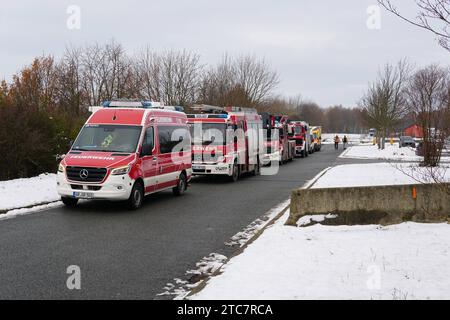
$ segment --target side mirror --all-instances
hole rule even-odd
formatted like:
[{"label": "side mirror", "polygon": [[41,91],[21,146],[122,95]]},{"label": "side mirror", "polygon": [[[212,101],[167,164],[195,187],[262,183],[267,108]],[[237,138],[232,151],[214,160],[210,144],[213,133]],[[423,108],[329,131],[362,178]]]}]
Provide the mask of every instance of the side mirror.
[{"label": "side mirror", "polygon": [[73,140],[69,140],[67,144],[69,151],[72,147],[74,142]]},{"label": "side mirror", "polygon": [[145,145],[142,145],[140,156],[142,157],[147,156],[151,156],[152,154],[152,152],[153,146],[148,144],[143,144]]}]

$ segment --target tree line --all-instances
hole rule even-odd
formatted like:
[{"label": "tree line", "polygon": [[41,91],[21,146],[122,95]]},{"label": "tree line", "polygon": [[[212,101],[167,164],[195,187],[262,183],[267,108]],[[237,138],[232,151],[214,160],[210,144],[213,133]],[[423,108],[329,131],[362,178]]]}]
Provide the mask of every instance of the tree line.
[{"label": "tree line", "polygon": [[304,101],[300,98],[286,98],[273,95],[279,83],[279,75],[265,60],[251,55],[232,56],[225,54],[216,66],[202,64],[200,55],[186,50],[157,52],[147,47],[132,55],[127,53],[119,43],[112,41],[105,44],[96,44],[79,47],[68,47],[60,59],[49,56],[38,57],[12,77],[11,82],[2,81],[0,87],[0,150],[2,157],[0,164],[0,180],[32,176],[45,172],[54,172],[57,161],[56,155],[66,153],[70,140],[74,140],[79,130],[89,115],[88,106],[100,105],[104,101],[120,98],[160,101],[167,105],[184,106],[187,112],[193,104],[206,104],[220,106],[230,105],[252,107],[259,110],[288,114],[294,119],[301,119],[335,132],[359,132],[363,127],[359,110],[337,106],[325,109],[312,102]]},{"label": "tree line", "polygon": [[368,124],[377,129],[380,139],[380,148],[384,148],[385,138],[394,133],[401,131],[405,119],[412,119],[412,123],[417,124],[421,129],[423,140],[424,164],[433,167],[439,164],[442,151],[446,141],[450,135],[450,73],[448,68],[433,64],[417,69],[404,59],[395,65],[387,64],[380,70],[376,80],[370,84],[365,94],[360,101],[360,107]]}]

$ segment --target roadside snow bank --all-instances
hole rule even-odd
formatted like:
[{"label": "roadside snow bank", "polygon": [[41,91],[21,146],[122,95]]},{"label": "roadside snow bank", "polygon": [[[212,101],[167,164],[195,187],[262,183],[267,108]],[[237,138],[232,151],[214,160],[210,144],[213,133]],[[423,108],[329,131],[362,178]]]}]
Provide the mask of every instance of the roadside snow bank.
[{"label": "roadside snow bank", "polygon": [[[434,182],[426,179],[427,173],[426,168],[419,167],[416,163],[372,163],[370,164],[352,164],[336,166],[330,169],[319,179],[313,184],[311,188],[326,188],[347,187],[370,186],[395,185],[416,184],[423,182]],[[450,168],[443,167],[441,171],[444,180],[450,182]]]},{"label": "roadside snow bank", "polygon": [[44,203],[53,202],[59,200],[60,198],[56,191],[56,174],[42,174],[38,176],[30,178],[18,179],[6,181],[0,181],[0,212],[4,212],[9,210],[43,204]]},{"label": "roadside snow bank", "polygon": [[[393,145],[387,144],[384,150],[380,150],[376,145],[364,145],[352,146],[340,155],[340,158],[364,159],[385,160],[403,161],[418,162],[422,161],[423,158],[415,154],[415,149],[410,147],[406,147],[400,148],[398,143],[394,143]],[[450,157],[446,156],[442,156],[442,162],[450,162]]]},{"label": "roadside snow bank", "polygon": [[450,299],[450,279],[448,272],[450,265],[450,224],[427,224],[407,223],[386,227],[372,225],[366,226],[330,226],[316,225],[305,228],[288,227],[283,225],[289,212],[272,227],[267,229],[256,242],[252,243],[242,254],[231,259],[223,269],[223,273],[211,279],[204,289],[190,299],[235,299],[239,300],[254,299],[437,299]]}]

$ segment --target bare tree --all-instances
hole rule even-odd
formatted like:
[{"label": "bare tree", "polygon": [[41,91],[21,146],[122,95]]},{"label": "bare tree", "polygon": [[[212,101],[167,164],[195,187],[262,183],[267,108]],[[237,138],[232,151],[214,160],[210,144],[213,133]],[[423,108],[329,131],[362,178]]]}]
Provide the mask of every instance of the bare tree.
[{"label": "bare tree", "polygon": [[395,66],[388,64],[379,72],[377,81],[369,85],[368,90],[359,103],[360,107],[366,116],[368,124],[378,130],[380,141],[379,147],[384,149],[385,139],[389,130],[393,129],[404,116],[407,110],[406,105],[405,89],[411,68],[404,59]]},{"label": "bare tree", "polygon": [[201,68],[199,61],[201,57],[197,54],[189,52],[184,50],[180,52],[174,51],[169,51],[160,56],[160,61],[161,65],[160,82],[160,90],[162,99],[166,104],[183,106],[194,102],[196,96]]},{"label": "bare tree", "polygon": [[263,105],[269,98],[272,92],[279,82],[277,73],[271,69],[267,63],[263,60],[259,60],[252,56],[242,56],[235,58],[231,58],[225,54],[221,62],[215,67],[210,69],[204,73],[201,82],[199,100],[204,103],[220,105],[231,105],[244,104],[247,106],[254,106]]},{"label": "bare tree", "polygon": [[439,165],[441,154],[444,144],[445,139],[448,134],[448,129],[450,125],[446,120],[448,109],[448,97],[450,85],[448,71],[436,65],[431,65],[416,72],[411,79],[407,90],[408,106],[415,116],[417,121],[421,128],[423,133],[423,153],[425,166],[434,167]]},{"label": "bare tree", "polygon": [[253,56],[241,56],[235,60],[235,70],[237,78],[237,82],[244,90],[249,98],[256,104],[261,103],[272,91],[279,83],[278,75],[275,71],[271,70],[270,66],[262,59],[258,60]]},{"label": "bare tree", "polygon": [[417,0],[415,1],[419,11],[415,18],[407,17],[401,13],[395,5],[394,6],[390,0],[378,0],[378,3],[384,7],[387,10],[407,22],[413,25],[431,32],[438,37],[439,43],[443,48],[450,51],[450,2],[447,0]]},{"label": "bare tree", "polygon": [[136,65],[135,65],[137,77],[138,77],[141,84],[140,91],[140,95],[143,99],[153,101],[161,101],[161,60],[160,56],[149,48],[151,47],[146,47],[144,50],[139,53],[136,59]]}]

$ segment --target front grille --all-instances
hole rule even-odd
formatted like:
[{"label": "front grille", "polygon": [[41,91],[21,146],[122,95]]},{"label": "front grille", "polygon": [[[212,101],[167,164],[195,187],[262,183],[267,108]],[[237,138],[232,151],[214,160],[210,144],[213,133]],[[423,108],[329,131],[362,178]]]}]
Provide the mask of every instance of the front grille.
[{"label": "front grille", "polygon": [[107,168],[100,168],[78,167],[73,167],[69,166],[65,168],[67,173],[67,178],[72,181],[89,182],[99,182],[103,181],[105,177],[107,172]]},{"label": "front grille", "polygon": [[272,148],[271,147],[267,147],[266,149],[266,153],[268,154],[272,154],[273,152],[272,153]]},{"label": "front grille", "polygon": [[217,153],[213,155],[209,153],[205,152],[206,153],[200,154],[202,153],[192,154],[192,160],[193,162],[202,163],[208,163],[212,162],[214,163],[218,162],[219,158],[224,155]]},{"label": "front grille", "polygon": [[74,190],[84,190],[84,187],[87,187],[87,190],[92,191],[97,191],[101,190],[102,187],[100,186],[90,186],[76,185],[72,184],[71,187]]},{"label": "front grille", "polygon": [[194,154],[193,152],[192,157],[192,161],[197,162],[201,162],[203,161],[202,156],[202,155],[203,154],[199,153]]},{"label": "front grille", "polygon": [[303,144],[303,139],[295,139],[297,147],[298,146],[302,146]]}]

